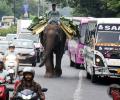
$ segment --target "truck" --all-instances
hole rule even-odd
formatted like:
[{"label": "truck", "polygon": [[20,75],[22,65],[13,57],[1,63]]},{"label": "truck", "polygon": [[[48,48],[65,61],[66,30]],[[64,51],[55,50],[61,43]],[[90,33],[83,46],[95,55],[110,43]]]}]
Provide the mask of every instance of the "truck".
[{"label": "truck", "polygon": [[98,78],[120,78],[120,18],[97,18],[97,25],[95,30],[91,32],[89,32],[87,36],[87,33],[85,37],[86,41],[85,48],[84,47],[84,52],[85,66],[87,78],[91,78],[91,82],[95,83],[96,81],[97,83]]}]

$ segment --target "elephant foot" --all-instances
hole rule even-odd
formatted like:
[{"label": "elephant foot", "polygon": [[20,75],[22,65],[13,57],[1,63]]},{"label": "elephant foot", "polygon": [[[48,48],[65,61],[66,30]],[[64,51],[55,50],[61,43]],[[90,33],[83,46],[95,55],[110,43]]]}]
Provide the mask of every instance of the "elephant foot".
[{"label": "elephant foot", "polygon": [[60,69],[55,69],[54,72],[54,77],[61,77],[62,73],[62,70]]},{"label": "elephant foot", "polygon": [[53,78],[54,76],[54,74],[52,73],[47,73],[43,76],[46,78]]}]

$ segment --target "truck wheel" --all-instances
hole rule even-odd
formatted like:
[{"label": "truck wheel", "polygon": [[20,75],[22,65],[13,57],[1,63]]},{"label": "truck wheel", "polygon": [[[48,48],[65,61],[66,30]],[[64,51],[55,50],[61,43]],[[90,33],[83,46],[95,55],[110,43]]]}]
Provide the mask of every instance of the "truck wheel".
[{"label": "truck wheel", "polygon": [[92,83],[96,83],[97,79],[97,76],[95,75],[91,75],[91,81]]},{"label": "truck wheel", "polygon": [[89,79],[91,78],[91,76],[86,70],[86,78]]}]

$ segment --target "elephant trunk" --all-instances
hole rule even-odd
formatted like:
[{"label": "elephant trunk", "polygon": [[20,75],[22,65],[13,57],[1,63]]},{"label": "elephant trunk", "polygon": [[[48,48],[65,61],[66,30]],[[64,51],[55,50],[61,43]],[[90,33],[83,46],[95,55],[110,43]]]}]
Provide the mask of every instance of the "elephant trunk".
[{"label": "elephant trunk", "polygon": [[49,39],[46,41],[45,48],[43,49],[45,49],[42,57],[41,62],[39,66],[40,67],[42,67],[45,63],[47,59],[47,57],[48,59],[51,54],[52,50],[54,46],[54,38],[53,40]]}]

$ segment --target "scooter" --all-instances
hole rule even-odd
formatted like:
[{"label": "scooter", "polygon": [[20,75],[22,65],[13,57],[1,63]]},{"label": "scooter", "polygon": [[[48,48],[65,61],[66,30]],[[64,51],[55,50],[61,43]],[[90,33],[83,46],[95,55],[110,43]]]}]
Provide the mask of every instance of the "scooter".
[{"label": "scooter", "polygon": [[9,72],[10,78],[11,83],[13,83],[13,81],[17,76],[18,63],[16,59],[18,58],[14,55],[10,54],[11,55],[6,56],[5,67],[8,72]]},{"label": "scooter", "polygon": [[[26,89],[18,93],[16,98],[14,99],[17,100],[40,100],[40,99],[37,94],[36,92],[35,94],[35,92],[28,89]],[[47,92],[47,90],[48,89],[44,88],[43,87],[42,92]]]}]

